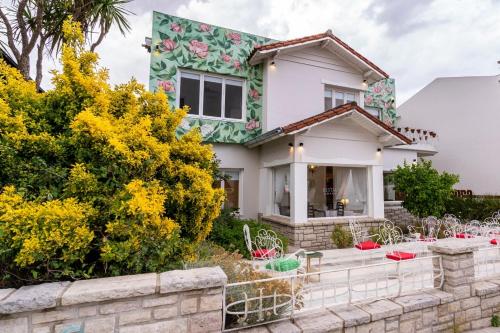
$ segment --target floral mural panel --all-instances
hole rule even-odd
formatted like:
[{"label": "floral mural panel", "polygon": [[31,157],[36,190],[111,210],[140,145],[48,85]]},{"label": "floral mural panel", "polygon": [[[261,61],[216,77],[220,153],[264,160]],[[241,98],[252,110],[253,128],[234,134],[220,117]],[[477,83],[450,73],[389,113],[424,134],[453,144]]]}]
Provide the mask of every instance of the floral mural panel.
[{"label": "floral mural panel", "polygon": [[154,11],[151,53],[150,84],[150,90],[162,89],[167,94],[172,105],[176,105],[178,69],[189,69],[199,71],[239,77],[246,80],[246,115],[244,121],[215,120],[192,116],[186,117],[178,130],[179,135],[195,127],[199,128],[205,141],[212,142],[243,143],[262,133],[262,114],[263,70],[262,65],[250,66],[246,60],[255,46],[271,42],[271,39],[232,30],[160,13]]},{"label": "floral mural panel", "polygon": [[395,80],[392,78],[388,78],[386,79],[380,80],[369,85],[365,95],[364,106],[376,108],[380,110],[380,116],[382,121],[391,126],[393,126],[396,120],[397,116],[395,104]]}]

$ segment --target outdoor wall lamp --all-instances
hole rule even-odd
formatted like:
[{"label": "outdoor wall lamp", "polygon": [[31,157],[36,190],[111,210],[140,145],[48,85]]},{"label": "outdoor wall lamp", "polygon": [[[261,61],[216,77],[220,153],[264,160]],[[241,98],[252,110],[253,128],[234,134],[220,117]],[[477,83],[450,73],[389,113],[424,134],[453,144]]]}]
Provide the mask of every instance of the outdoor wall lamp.
[{"label": "outdoor wall lamp", "polygon": [[302,147],[305,145],[301,142],[300,144],[299,142],[299,146]]},{"label": "outdoor wall lamp", "polygon": [[383,150],[381,148],[377,148],[377,152],[381,152]]},{"label": "outdoor wall lamp", "polygon": [[293,143],[289,142],[291,143],[288,143],[288,146],[292,148],[293,148]]}]

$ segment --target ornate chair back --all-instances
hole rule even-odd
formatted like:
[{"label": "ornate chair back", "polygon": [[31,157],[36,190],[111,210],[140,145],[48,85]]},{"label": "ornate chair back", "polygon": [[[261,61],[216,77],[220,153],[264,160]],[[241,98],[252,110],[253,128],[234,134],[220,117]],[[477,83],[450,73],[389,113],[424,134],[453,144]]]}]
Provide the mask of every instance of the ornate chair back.
[{"label": "ornate chair back", "polygon": [[269,259],[281,257],[284,255],[283,245],[281,240],[280,240],[275,232],[271,230],[261,229],[255,238],[254,242],[258,251],[260,251],[265,259]]},{"label": "ornate chair back", "polygon": [[252,243],[249,226],[246,223],[243,227],[243,230],[245,243],[249,252],[252,253],[253,249]]},{"label": "ornate chair back", "polygon": [[364,234],[362,229],[360,225],[353,219],[349,219],[349,229],[351,233],[354,245],[358,244],[364,241],[366,235]]}]

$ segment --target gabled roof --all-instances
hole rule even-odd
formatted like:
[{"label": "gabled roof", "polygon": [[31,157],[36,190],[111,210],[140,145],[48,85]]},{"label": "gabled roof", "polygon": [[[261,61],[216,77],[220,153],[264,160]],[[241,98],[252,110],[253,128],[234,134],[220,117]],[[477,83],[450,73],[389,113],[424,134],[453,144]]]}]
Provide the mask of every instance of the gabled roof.
[{"label": "gabled roof", "polygon": [[282,136],[287,135],[292,135],[296,133],[318,125],[327,121],[350,114],[354,114],[371,125],[379,128],[388,135],[393,138],[399,144],[411,144],[413,140],[411,140],[366,111],[362,108],[358,106],[356,102],[350,102],[318,114],[270,131],[244,144],[250,147],[254,147]]},{"label": "gabled roof", "polygon": [[256,46],[249,56],[249,63],[254,64],[259,63],[263,58],[276,55],[278,51],[286,49],[292,49],[298,47],[310,46],[315,44],[324,43],[323,46],[330,44],[338,51],[351,56],[366,67],[378,74],[382,78],[387,78],[390,76],[379,67],[355,50],[346,43],[332,33],[330,29],[327,32],[290,40],[276,42],[264,45]]}]

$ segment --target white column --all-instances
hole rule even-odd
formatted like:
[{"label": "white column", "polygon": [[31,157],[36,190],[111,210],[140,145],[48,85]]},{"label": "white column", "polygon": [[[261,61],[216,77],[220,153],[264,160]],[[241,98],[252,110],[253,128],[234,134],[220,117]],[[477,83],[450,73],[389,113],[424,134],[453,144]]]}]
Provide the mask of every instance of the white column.
[{"label": "white column", "polygon": [[292,163],[290,166],[290,191],[291,211],[290,218],[291,222],[298,223],[302,222],[307,222],[307,163]]},{"label": "white column", "polygon": [[383,177],[383,165],[375,165],[371,167],[372,171],[371,173],[372,179],[372,196],[373,218],[384,218],[384,200]]},{"label": "white column", "polygon": [[273,196],[273,185],[272,168],[260,168],[259,173],[259,213],[261,213],[265,216],[271,215],[274,213],[273,208],[274,203]]}]

